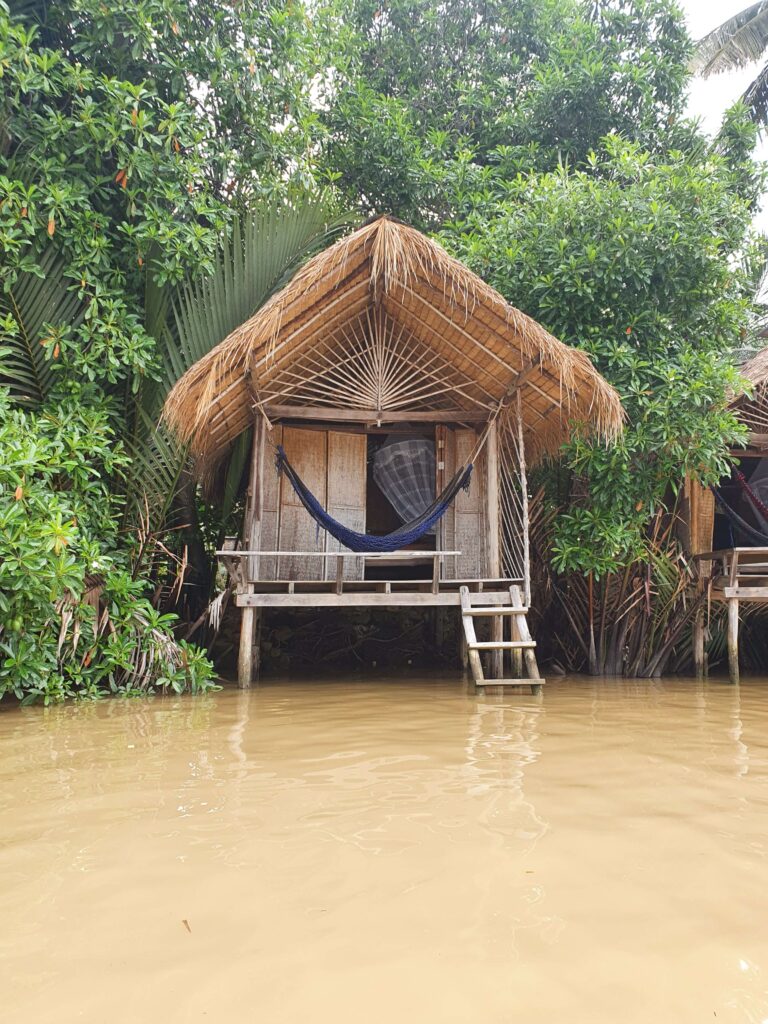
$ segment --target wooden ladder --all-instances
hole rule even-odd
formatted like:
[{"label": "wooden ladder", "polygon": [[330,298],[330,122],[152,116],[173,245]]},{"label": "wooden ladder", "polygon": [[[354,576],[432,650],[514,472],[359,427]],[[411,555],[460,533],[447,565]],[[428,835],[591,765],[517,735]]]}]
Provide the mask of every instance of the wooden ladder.
[{"label": "wooden ladder", "polygon": [[[510,603],[491,606],[472,606],[468,586],[460,586],[460,596],[463,626],[471,669],[475,685],[479,688],[530,685],[532,694],[540,694],[545,680],[540,677],[534,649],[537,644],[531,637],[526,618],[528,609],[523,603],[519,586],[513,584],[510,588]],[[505,651],[511,651],[514,662],[519,662],[522,653],[528,678],[503,678],[485,679],[480,653],[485,651],[495,652],[503,676],[503,660]],[[481,642],[477,640],[474,617],[498,617],[501,628],[498,632],[503,636],[503,624],[506,618],[511,618],[513,639],[507,641],[502,639]],[[521,663],[518,672],[523,669]]]}]

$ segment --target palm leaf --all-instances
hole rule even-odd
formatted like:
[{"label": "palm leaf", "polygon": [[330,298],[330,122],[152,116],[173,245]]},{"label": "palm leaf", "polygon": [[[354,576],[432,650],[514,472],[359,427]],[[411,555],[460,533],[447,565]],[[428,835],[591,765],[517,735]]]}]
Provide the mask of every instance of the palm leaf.
[{"label": "palm leaf", "polygon": [[49,328],[76,327],[82,320],[85,306],[64,274],[65,262],[51,249],[46,249],[38,260],[43,276],[23,271],[7,290],[0,293],[0,315],[11,318],[15,325],[13,329],[4,328],[2,339],[5,352],[0,373],[0,384],[9,387],[13,400],[22,405],[38,406],[48,397],[54,381],[55,365],[47,348],[40,344]]},{"label": "palm leaf", "polygon": [[[176,381],[198,360],[249,317],[317,250],[326,246],[351,222],[349,217],[332,219],[328,200],[321,199],[300,206],[262,205],[235,221],[230,235],[223,239],[212,275],[195,282],[186,283],[171,294],[149,283],[145,299],[147,329],[156,337],[162,366],[161,380],[144,386],[137,402],[134,435],[129,447],[133,457],[129,473],[127,510],[129,521],[147,523],[153,532],[159,533],[174,503],[186,461],[186,453],[157,421],[167,393]],[[232,508],[249,449],[245,438],[235,449],[223,496],[225,514]]]},{"label": "palm leaf", "polygon": [[742,98],[743,102],[749,107],[753,120],[763,125],[768,124],[768,64],[766,64],[745,92]]},{"label": "palm leaf", "polygon": [[742,67],[760,58],[768,45],[768,0],[761,0],[728,20],[701,39],[698,43],[690,65],[692,71],[707,76],[737,67]]},{"label": "palm leaf", "polygon": [[221,518],[224,523],[228,520],[237,499],[244,472],[249,459],[252,442],[253,430],[247,430],[240,435],[234,443],[228,464],[222,492],[221,505]]},{"label": "palm leaf", "polygon": [[155,423],[142,408],[137,407],[136,416],[141,428],[135,437],[126,441],[126,449],[131,459],[127,474],[125,517],[128,523],[141,526],[143,533],[154,536],[176,524],[171,521],[171,512],[186,465],[186,450],[162,424]]},{"label": "palm leaf", "polygon": [[332,242],[351,221],[350,216],[331,219],[328,201],[321,198],[301,206],[260,206],[234,222],[231,234],[223,240],[213,274],[183,286],[171,297],[172,321],[162,335],[163,385],[160,405],[173,385],[190,367],[256,312],[272,294],[285,284],[307,258]]}]

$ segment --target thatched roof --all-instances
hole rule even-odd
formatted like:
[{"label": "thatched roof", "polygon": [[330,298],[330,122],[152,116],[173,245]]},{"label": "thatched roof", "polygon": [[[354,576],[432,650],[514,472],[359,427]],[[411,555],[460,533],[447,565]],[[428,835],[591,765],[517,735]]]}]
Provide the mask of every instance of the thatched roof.
[{"label": "thatched roof", "polygon": [[741,369],[741,375],[749,381],[755,391],[759,388],[765,388],[768,384],[768,348],[764,348],[745,363]]},{"label": "thatched roof", "polygon": [[751,432],[750,444],[761,449],[768,449],[768,348],[765,348],[748,360],[740,369],[740,373],[751,385],[750,394],[741,394],[736,396],[731,403],[731,407]]},{"label": "thatched roof", "polygon": [[[414,229],[384,216],[371,222],[309,260],[281,291],[188,371],[172,390],[165,405],[164,418],[180,438],[189,442],[201,468],[210,469],[254,418],[254,388],[264,402],[368,408],[492,410],[511,388],[521,387],[527,449],[532,459],[556,451],[569,436],[572,422],[579,421],[601,438],[613,439],[622,429],[623,413],[618,395],[596,371],[586,354],[563,344],[431,240]],[[373,378],[389,373],[387,387]]]}]

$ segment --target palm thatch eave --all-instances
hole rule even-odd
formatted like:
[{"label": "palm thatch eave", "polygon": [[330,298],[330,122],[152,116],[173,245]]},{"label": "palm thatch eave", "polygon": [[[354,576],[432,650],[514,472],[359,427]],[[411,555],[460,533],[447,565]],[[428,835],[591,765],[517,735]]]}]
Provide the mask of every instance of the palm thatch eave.
[{"label": "palm thatch eave", "polygon": [[190,369],[173,388],[165,404],[163,417],[179,438],[190,445],[200,472],[210,471],[253,418],[253,395],[248,380],[267,390],[277,371],[345,331],[352,319],[384,315],[397,322],[418,345],[431,347],[445,363],[456,367],[477,393],[460,392],[470,401],[498,401],[521,380],[526,442],[532,459],[555,452],[570,435],[574,423],[580,423],[593,434],[609,442],[621,431],[624,417],[618,394],[596,371],[586,354],[562,343],[449,254],[440,245],[409,226],[383,216],[367,224],[309,260],[280,292]]}]

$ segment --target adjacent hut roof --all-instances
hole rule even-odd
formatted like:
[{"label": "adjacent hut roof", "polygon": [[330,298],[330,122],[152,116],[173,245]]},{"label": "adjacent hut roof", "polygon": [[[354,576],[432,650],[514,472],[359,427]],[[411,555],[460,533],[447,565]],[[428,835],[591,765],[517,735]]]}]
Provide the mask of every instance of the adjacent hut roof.
[{"label": "adjacent hut roof", "polygon": [[739,417],[751,431],[751,443],[758,447],[768,449],[768,347],[759,352],[743,365],[740,372],[751,385],[751,394],[741,394],[734,399],[730,406],[737,412]]},{"label": "adjacent hut roof", "polygon": [[556,451],[569,436],[573,422],[579,421],[601,437],[610,440],[622,429],[623,413],[617,392],[598,374],[585,353],[563,344],[450,255],[441,246],[410,227],[384,216],[372,221],[308,261],[279,293],[189,370],[172,389],[164,409],[165,420],[182,439],[190,442],[200,467],[210,469],[254,418],[254,392],[265,402],[385,409],[493,409],[504,396],[520,386],[527,448],[532,459]]}]

